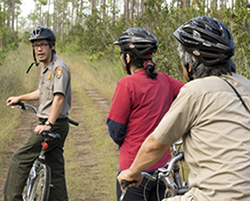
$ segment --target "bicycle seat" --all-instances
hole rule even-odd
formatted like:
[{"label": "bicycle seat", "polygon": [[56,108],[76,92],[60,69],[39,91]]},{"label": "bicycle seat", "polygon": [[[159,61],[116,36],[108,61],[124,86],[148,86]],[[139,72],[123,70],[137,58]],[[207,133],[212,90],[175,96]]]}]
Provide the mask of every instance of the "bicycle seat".
[{"label": "bicycle seat", "polygon": [[53,139],[60,139],[60,134],[56,133],[53,133],[49,131],[43,131],[41,134],[43,137]]}]

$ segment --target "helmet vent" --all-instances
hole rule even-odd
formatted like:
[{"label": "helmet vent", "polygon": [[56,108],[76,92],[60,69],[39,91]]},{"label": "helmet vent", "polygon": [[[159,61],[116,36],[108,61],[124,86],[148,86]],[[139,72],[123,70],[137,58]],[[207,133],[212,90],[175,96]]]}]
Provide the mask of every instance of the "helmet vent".
[{"label": "helmet vent", "polygon": [[195,30],[193,30],[193,35],[196,37],[200,38],[201,36],[199,32]]},{"label": "helmet vent", "polygon": [[204,16],[202,17],[201,18],[201,19],[207,22],[210,22],[208,18]]},{"label": "helmet vent", "polygon": [[227,28],[226,30],[229,40],[232,40],[231,34],[229,30]]},{"label": "helmet vent", "polygon": [[203,29],[205,29],[205,24],[201,23],[202,22],[197,22],[197,26]]}]

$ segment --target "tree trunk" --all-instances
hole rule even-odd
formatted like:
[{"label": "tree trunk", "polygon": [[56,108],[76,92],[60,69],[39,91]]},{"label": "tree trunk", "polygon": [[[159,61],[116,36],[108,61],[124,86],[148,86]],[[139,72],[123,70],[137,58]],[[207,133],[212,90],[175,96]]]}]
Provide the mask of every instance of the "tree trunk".
[{"label": "tree trunk", "polygon": [[226,3],[225,0],[220,0],[220,9],[224,9],[226,7]]},{"label": "tree trunk", "polygon": [[190,7],[190,0],[184,0],[183,4],[183,8],[186,9]]},{"label": "tree trunk", "polygon": [[102,6],[101,4],[102,8],[102,15],[103,21],[106,17],[106,0],[102,0],[101,2]]},{"label": "tree trunk", "polygon": [[14,35],[14,31],[15,17],[15,0],[11,0],[11,12],[12,10],[11,17],[11,32],[10,32],[13,37]]},{"label": "tree trunk", "polygon": [[48,5],[47,18],[47,27],[51,26],[50,25],[49,13],[50,9],[50,0],[48,0]]},{"label": "tree trunk", "polygon": [[112,14],[113,12],[112,17],[112,22],[115,23],[116,17],[116,0],[112,0]]},{"label": "tree trunk", "polygon": [[91,0],[91,7],[92,15],[93,15],[96,9],[96,0]]},{"label": "tree trunk", "polygon": [[129,0],[124,0],[124,16],[127,22],[129,19]]},{"label": "tree trunk", "polygon": [[43,21],[42,10],[42,5],[40,5],[40,9],[39,12],[40,10],[39,17],[40,20],[38,21],[40,21],[40,25],[44,26],[42,25],[44,25]]},{"label": "tree trunk", "polygon": [[[74,20],[74,16],[75,6],[73,1],[72,3],[72,7],[71,14],[71,18],[70,29],[74,28],[73,27]],[[76,17],[77,17],[77,16],[76,15]]]},{"label": "tree trunk", "polygon": [[9,33],[11,33],[10,21],[11,11],[11,1],[9,0],[7,3],[7,8],[8,12],[7,19],[7,26],[9,30]]},{"label": "tree trunk", "polygon": [[140,10],[141,14],[143,14],[145,9],[144,8],[144,4],[143,0],[141,0],[140,3]]},{"label": "tree trunk", "polygon": [[57,27],[58,22],[57,19],[57,0],[53,0],[54,7],[53,18],[54,18],[53,21],[53,31],[57,34],[58,33],[57,30],[58,32]]},{"label": "tree trunk", "polygon": [[80,9],[78,13],[79,14],[78,19],[78,23],[81,24],[81,22],[83,14],[83,2],[84,4],[83,0],[81,0],[80,3]]},{"label": "tree trunk", "polygon": [[65,34],[64,28],[65,14],[65,3],[66,5],[65,0],[63,0],[62,14],[61,27],[61,38],[64,39],[64,32]]},{"label": "tree trunk", "polygon": [[135,0],[130,0],[130,4],[129,15],[129,19],[132,23],[134,19],[134,14]]},{"label": "tree trunk", "polygon": [[217,10],[218,7],[217,0],[212,0],[211,4],[213,5],[211,5],[212,9]]}]

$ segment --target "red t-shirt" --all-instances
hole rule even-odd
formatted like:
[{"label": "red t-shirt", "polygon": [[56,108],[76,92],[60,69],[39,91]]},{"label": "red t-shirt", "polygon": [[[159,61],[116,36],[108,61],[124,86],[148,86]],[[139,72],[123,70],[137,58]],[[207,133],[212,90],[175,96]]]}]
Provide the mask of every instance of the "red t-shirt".
[{"label": "red t-shirt", "polygon": [[[123,135],[123,140],[119,148],[119,170],[124,170],[129,168],[133,161],[141,145],[148,135],[152,133],[161,120],[164,115],[168,110],[171,104],[176,97],[180,89],[184,85],[181,81],[173,79],[173,78],[163,73],[158,73],[157,79],[151,79],[146,76],[145,70],[140,70],[134,74],[123,78],[118,82],[109,113],[107,118],[108,118],[107,124],[109,128],[111,137],[116,141],[116,136]],[[164,156],[155,164],[146,170],[152,170],[161,167],[167,163],[172,156],[169,149]]]}]

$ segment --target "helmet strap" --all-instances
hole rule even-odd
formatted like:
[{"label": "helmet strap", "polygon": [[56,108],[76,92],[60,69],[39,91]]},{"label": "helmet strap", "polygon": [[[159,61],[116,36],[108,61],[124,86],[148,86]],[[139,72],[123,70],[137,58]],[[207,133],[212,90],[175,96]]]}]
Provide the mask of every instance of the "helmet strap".
[{"label": "helmet strap", "polygon": [[33,61],[27,70],[26,73],[28,74],[30,70],[34,64],[37,66],[40,64],[38,63],[35,55],[35,51],[33,48],[33,53],[34,63]]},{"label": "helmet strap", "polygon": [[54,58],[54,51],[52,49],[51,58],[50,62],[52,62]]}]

